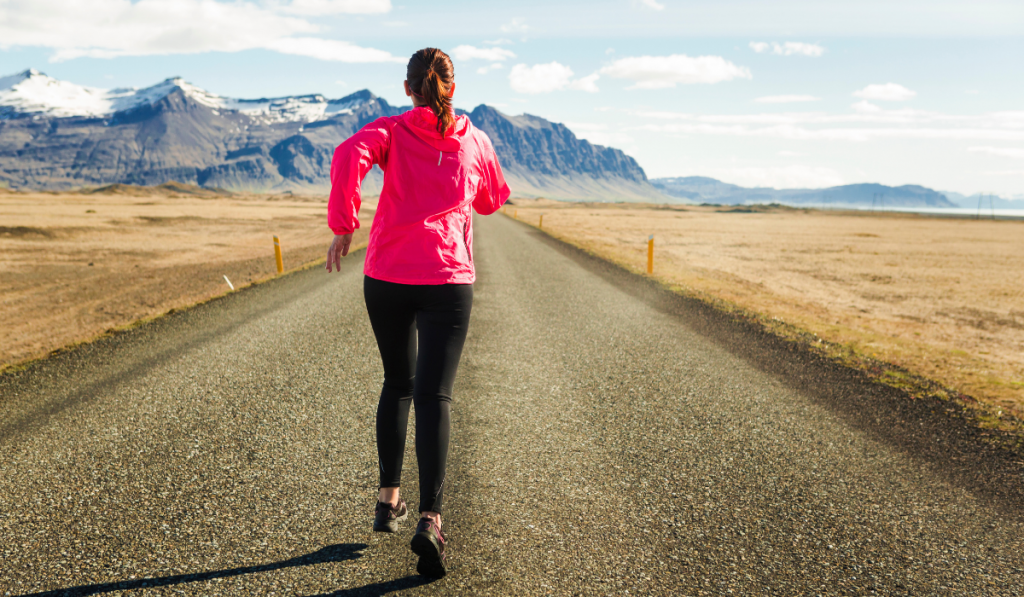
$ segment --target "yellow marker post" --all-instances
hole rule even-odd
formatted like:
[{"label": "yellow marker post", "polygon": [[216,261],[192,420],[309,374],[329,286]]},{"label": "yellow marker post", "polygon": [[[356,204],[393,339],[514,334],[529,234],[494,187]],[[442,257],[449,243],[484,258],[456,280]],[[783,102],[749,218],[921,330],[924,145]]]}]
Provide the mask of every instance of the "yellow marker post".
[{"label": "yellow marker post", "polygon": [[275,235],[273,237],[277,271],[279,275],[284,272],[282,255],[279,238]]},{"label": "yellow marker post", "polygon": [[653,274],[653,263],[654,241],[654,235],[649,235],[648,244],[647,274]]},{"label": "yellow marker post", "polygon": [[514,219],[518,219],[518,209],[514,210]]},{"label": "yellow marker post", "polygon": [[543,215],[545,214],[540,214],[538,228],[542,229],[543,225]]}]

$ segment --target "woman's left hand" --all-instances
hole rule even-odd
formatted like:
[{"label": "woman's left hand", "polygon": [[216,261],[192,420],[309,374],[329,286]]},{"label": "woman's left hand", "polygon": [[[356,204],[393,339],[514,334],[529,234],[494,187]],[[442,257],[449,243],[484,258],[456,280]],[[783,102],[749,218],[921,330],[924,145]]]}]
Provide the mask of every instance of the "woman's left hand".
[{"label": "woman's left hand", "polygon": [[328,251],[327,256],[326,268],[327,272],[340,271],[340,259],[348,254],[352,238],[352,233],[341,235],[335,235],[334,239]]}]

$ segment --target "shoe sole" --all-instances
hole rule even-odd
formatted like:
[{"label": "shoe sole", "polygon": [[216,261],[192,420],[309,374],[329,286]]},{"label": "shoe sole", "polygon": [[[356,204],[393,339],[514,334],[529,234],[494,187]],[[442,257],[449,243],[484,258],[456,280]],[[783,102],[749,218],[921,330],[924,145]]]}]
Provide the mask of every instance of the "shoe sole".
[{"label": "shoe sole", "polygon": [[417,566],[417,572],[423,576],[433,578],[440,578],[446,576],[446,569],[441,557],[441,554],[436,544],[425,534],[418,533],[412,538],[410,546],[413,552],[420,557]]},{"label": "shoe sole", "polygon": [[379,525],[375,522],[373,526],[373,532],[392,533],[396,533],[398,530],[398,523],[407,519],[409,513],[407,513],[383,525]]}]

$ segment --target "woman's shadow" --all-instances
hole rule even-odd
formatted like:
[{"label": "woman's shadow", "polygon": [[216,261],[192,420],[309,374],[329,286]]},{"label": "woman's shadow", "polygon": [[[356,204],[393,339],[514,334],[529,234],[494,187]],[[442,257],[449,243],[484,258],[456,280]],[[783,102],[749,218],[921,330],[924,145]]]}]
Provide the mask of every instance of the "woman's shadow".
[{"label": "woman's shadow", "polygon": [[[362,551],[369,545],[360,543],[347,543],[328,546],[315,552],[278,562],[223,570],[121,581],[79,586],[27,594],[21,597],[80,597],[117,591],[170,586],[302,566],[325,563],[340,562],[357,559],[363,556]],[[421,576],[412,575],[404,578],[328,593],[322,597],[362,596],[371,597],[381,596],[394,591],[428,584],[432,580]]]}]

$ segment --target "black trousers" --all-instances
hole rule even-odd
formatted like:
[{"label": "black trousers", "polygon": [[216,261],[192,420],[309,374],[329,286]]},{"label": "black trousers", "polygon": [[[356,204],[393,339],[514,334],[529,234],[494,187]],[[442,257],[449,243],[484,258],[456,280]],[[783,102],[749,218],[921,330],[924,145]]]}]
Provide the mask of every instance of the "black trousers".
[{"label": "black trousers", "polygon": [[450,406],[455,376],[467,334],[473,295],[472,284],[420,285],[397,284],[364,277],[364,297],[384,367],[384,380],[377,411],[376,427],[381,487],[400,487],[410,403],[414,404],[416,413],[416,454],[419,468],[420,494],[419,511],[441,512],[450,434]]}]

